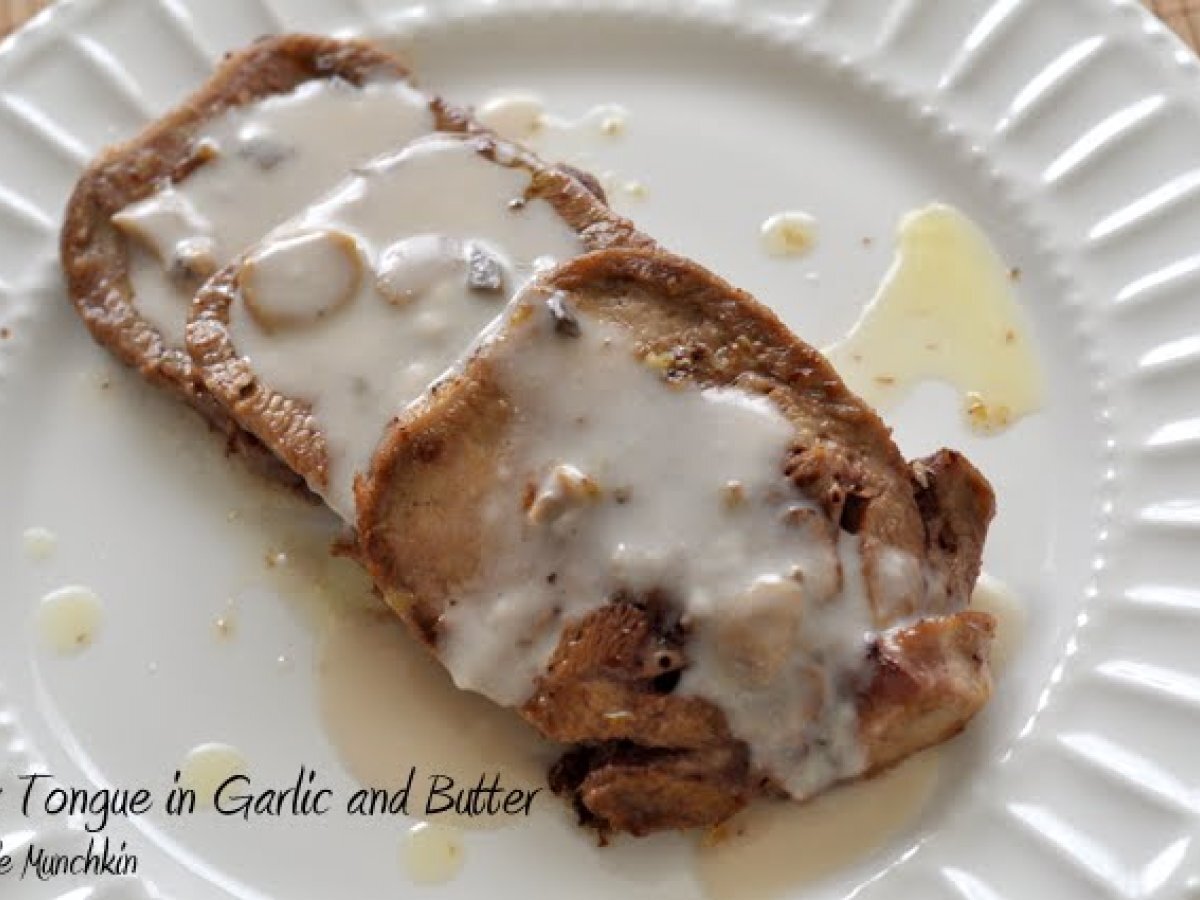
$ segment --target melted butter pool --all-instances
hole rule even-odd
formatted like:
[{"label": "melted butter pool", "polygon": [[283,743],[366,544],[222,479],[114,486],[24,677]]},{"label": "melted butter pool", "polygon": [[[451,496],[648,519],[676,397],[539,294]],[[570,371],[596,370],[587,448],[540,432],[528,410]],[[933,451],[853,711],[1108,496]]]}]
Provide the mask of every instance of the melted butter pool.
[{"label": "melted butter pool", "polygon": [[1014,288],[1015,270],[1008,269],[981,229],[957,209],[941,204],[934,204],[905,215],[899,227],[896,256],[880,288],[846,338],[824,351],[852,390],[881,411],[895,406],[915,384],[929,379],[950,383],[961,393],[963,414],[969,427],[980,433],[996,433],[1043,407],[1044,380]]}]

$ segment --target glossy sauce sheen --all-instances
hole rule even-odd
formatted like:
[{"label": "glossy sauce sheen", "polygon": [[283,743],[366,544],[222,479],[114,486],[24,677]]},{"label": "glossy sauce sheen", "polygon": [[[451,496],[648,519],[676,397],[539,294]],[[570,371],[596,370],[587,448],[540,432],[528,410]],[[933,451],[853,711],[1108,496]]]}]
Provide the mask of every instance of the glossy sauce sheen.
[{"label": "glossy sauce sheen", "polygon": [[223,265],[265,233],[341,180],[355,165],[434,130],[435,122],[427,100],[407,84],[395,82],[372,83],[359,88],[342,81],[317,80],[306,82],[289,93],[230,110],[205,126],[197,136],[197,144],[209,146],[216,155],[180,182],[118,212],[113,221],[136,238],[131,255],[135,307],[164,335],[169,345],[181,346],[190,299],[199,281],[173,278],[171,270],[191,255],[205,275]]},{"label": "glossy sauce sheen", "polygon": [[1013,287],[1013,276],[978,227],[954,208],[937,204],[908,214],[900,225],[896,258],[879,291],[845,339],[824,351],[852,390],[873,406],[884,410],[898,402],[915,383],[931,379],[946,381],[961,391],[967,423],[978,432],[997,432],[1043,406],[1043,378]]},{"label": "glossy sauce sheen", "polygon": [[[577,236],[544,200],[522,201],[531,176],[526,171],[497,164],[481,156],[470,141],[441,137],[420,141],[363,169],[298,218],[279,228],[252,252],[241,277],[245,302],[234,303],[229,322],[238,352],[249,359],[257,374],[276,391],[309,402],[328,446],[330,475],[324,498],[345,519],[353,522],[352,476],[365,468],[387,423],[455,365],[503,310],[509,297],[532,276],[535,266],[577,255],[583,249]],[[280,314],[293,309],[309,310],[310,320],[279,325]],[[345,273],[358,270],[357,281]]]},{"label": "glossy sauce sheen", "polygon": [[489,353],[500,385],[512,400],[516,418],[480,526],[490,544],[474,589],[467,589],[444,615],[440,654],[459,686],[483,693],[504,706],[526,701],[567,623],[581,618],[620,593],[666,592],[690,629],[687,667],[677,690],[707,698],[719,706],[760,764],[796,797],[804,797],[862,768],[852,685],[862,669],[872,623],[856,538],[837,531],[781,474],[793,429],[767,398],[736,390],[669,386],[652,360],[636,358],[630,338],[617,326],[577,315],[566,330],[546,304],[535,300],[517,311]]}]

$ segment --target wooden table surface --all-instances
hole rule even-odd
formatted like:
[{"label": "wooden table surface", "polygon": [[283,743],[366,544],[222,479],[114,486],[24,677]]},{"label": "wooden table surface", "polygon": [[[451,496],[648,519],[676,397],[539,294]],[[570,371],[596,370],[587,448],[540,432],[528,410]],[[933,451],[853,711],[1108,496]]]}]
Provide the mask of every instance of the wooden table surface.
[{"label": "wooden table surface", "polygon": [[1200,50],[1200,0],[1146,0],[1146,4],[1162,18],[1194,49]]},{"label": "wooden table surface", "polygon": [[[1167,22],[1195,49],[1200,50],[1200,0],[1144,0],[1145,3]],[[47,0],[0,0],[0,37],[18,26],[46,4]],[[1042,0],[1042,2],[1053,2],[1053,0]]]}]

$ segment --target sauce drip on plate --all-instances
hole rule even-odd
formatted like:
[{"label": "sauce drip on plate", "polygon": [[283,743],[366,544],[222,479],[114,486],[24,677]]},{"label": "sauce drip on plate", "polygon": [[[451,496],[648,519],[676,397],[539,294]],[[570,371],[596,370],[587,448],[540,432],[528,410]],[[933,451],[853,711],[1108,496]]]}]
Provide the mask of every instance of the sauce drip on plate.
[{"label": "sauce drip on plate", "polygon": [[943,204],[934,204],[906,215],[899,226],[897,254],[881,287],[847,337],[824,351],[852,390],[876,408],[886,409],[897,404],[914,384],[930,379],[948,382],[961,391],[967,425],[983,434],[1000,431],[1043,406],[1043,377],[1013,287],[1013,271],[1006,267],[981,230],[962,213]]},{"label": "sauce drip on plate", "polygon": [[452,880],[461,869],[463,861],[462,835],[459,829],[451,825],[423,822],[413,825],[404,838],[401,850],[402,867],[413,882],[420,884],[440,884]]},{"label": "sauce drip on plate", "polygon": [[103,606],[97,594],[86,586],[70,585],[54,590],[43,597],[37,610],[37,624],[43,640],[48,647],[61,654],[71,654],[81,651],[93,642],[103,616]]},{"label": "sauce drip on plate", "polygon": [[57,548],[57,535],[47,528],[35,526],[26,529],[22,535],[23,548],[26,556],[30,559],[36,561],[43,561],[51,557]]},{"label": "sauce drip on plate", "polygon": [[915,818],[933,793],[940,764],[940,751],[936,748],[923,752],[875,778],[843,786],[802,805],[785,802],[759,802],[709,836],[697,851],[698,875],[710,900],[770,900],[799,894],[801,888],[879,848]]},{"label": "sauce drip on plate", "polygon": [[780,258],[799,257],[808,254],[814,247],[817,237],[817,222],[810,214],[797,211],[789,211],[775,214],[767,218],[762,224],[760,232],[764,250],[770,256]]},{"label": "sauce drip on plate", "polygon": [[596,177],[613,202],[645,199],[649,192],[645,183],[637,179],[624,177],[611,168],[611,149],[628,133],[629,113],[624,107],[613,103],[596,104],[574,119],[548,111],[542,98],[529,92],[516,91],[493,95],[480,104],[475,114],[478,121],[504,138],[524,144],[545,159],[564,162],[588,172]]},{"label": "sauce drip on plate", "polygon": [[[510,710],[503,709],[478,694],[456,689],[447,673],[388,610],[352,613],[333,617],[323,635],[318,664],[318,691],[325,730],[347,769],[362,785],[395,790],[404,786],[412,767],[417,767],[415,796],[426,792],[431,774],[453,777],[456,789],[474,787],[482,774],[499,774],[503,786],[531,791],[545,786],[545,772],[557,751]],[[475,828],[517,824],[523,819],[507,815],[465,817],[448,810],[436,816],[439,821]],[[542,791],[532,802],[533,813],[558,802]]]}]

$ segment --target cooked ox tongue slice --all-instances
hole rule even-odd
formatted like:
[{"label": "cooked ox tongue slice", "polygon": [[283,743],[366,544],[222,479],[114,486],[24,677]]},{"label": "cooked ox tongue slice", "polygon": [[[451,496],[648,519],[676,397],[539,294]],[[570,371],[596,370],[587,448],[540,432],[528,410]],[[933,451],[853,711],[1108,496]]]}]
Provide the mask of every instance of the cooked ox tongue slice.
[{"label": "cooked ox tongue slice", "polygon": [[265,38],[226,58],[200,89],[130,140],[104,150],[84,171],[69,201],[61,234],[61,259],[70,299],[95,339],[122,361],[197,410],[210,425],[264,474],[298,488],[304,483],[212,396],[202,383],[184,345],[184,326],[192,297],[208,276],[269,230],[332,187],[355,166],[392,147],[433,131],[463,131],[469,126],[466,116],[411,86],[407,69],[395,56],[362,41],[292,34]]},{"label": "cooked ox tongue slice", "polygon": [[[607,831],[647,831],[719,823],[757,795],[786,793],[802,799],[840,780],[861,777],[958,732],[991,695],[987,658],[994,622],[966,608],[995,501],[986,480],[961,456],[948,450],[909,465],[876,415],[847,390],[824,358],[790,334],[764,307],[693,263],[657,250],[612,249],[583,256],[543,275],[518,298],[502,328],[451,380],[388,429],[356,492],[360,553],[387,599],[464,685],[513,706],[548,737],[573,745],[551,775],[554,788],[577,804],[585,821]],[[671,553],[670,530],[698,541]],[[727,470],[740,478],[712,484],[695,479]],[[670,529],[645,528],[645,516],[662,514]],[[662,447],[674,435],[675,457]]]}]

